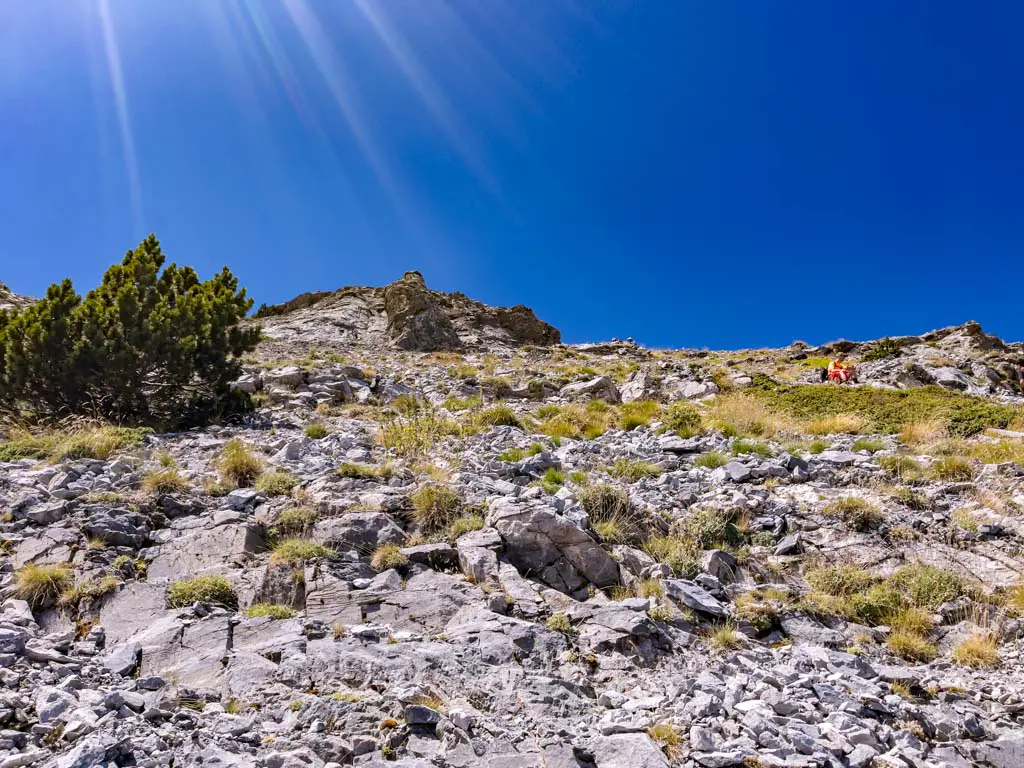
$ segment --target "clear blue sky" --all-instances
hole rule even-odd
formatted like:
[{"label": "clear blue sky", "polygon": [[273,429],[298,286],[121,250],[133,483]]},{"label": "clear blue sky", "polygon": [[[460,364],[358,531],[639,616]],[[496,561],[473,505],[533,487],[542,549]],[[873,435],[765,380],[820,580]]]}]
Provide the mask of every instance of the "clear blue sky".
[{"label": "clear blue sky", "polygon": [[1008,338],[1024,339],[1020,294],[1024,264],[1024,3],[1008,0],[779,0],[6,0],[0,8],[0,279],[19,292],[37,295],[67,274],[83,292],[147,232],[155,231],[173,260],[194,265],[206,276],[226,262],[260,303],[283,301],[303,291],[389,282],[408,269],[420,269],[433,289],[459,290],[492,304],[527,303],[573,342],[629,336],[656,346],[752,346],[918,332],[971,319]]}]

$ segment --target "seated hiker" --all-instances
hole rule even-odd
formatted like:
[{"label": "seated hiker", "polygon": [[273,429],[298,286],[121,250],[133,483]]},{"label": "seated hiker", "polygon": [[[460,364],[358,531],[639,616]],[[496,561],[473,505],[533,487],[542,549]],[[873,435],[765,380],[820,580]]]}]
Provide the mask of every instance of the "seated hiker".
[{"label": "seated hiker", "polygon": [[841,355],[829,363],[827,371],[827,376],[829,381],[835,381],[839,383],[846,383],[851,380],[853,373],[852,367],[845,363],[845,357]]}]

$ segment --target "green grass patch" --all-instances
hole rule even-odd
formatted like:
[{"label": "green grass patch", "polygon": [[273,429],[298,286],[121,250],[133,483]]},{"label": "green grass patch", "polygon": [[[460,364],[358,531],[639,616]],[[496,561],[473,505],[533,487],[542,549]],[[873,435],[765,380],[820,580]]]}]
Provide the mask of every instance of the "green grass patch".
[{"label": "green grass patch", "polygon": [[498,405],[483,410],[478,413],[475,418],[478,424],[490,426],[502,426],[521,427],[520,421],[511,408],[503,405]]},{"label": "green grass patch", "polygon": [[311,439],[318,440],[326,437],[329,433],[328,427],[321,422],[311,422],[304,427],[304,432],[305,436]]},{"label": "green grass patch", "polygon": [[535,484],[542,488],[545,492],[552,495],[558,491],[565,483],[566,477],[564,473],[550,466],[539,480]]},{"label": "green grass patch", "polygon": [[393,470],[390,465],[373,465],[365,463],[353,462],[345,462],[338,468],[337,473],[342,477],[353,479],[364,479],[385,480],[390,478],[393,474]]},{"label": "green grass patch", "polygon": [[725,453],[718,451],[710,451],[700,455],[694,459],[693,464],[694,466],[714,469],[723,466],[728,463],[729,459]]},{"label": "green grass patch", "polygon": [[0,443],[0,462],[13,461],[24,459],[46,459],[53,462],[71,459],[89,458],[103,460],[110,458],[114,453],[138,445],[151,430],[147,429],[104,426],[42,433],[34,435],[26,431],[19,431],[13,439]]},{"label": "green grass patch", "polygon": [[902,426],[915,422],[935,420],[943,424],[949,435],[956,437],[970,436],[991,427],[1005,428],[1018,413],[1016,409],[986,399],[931,386],[902,390],[884,390],[871,387],[829,387],[817,385],[782,385],[763,375],[755,375],[754,386],[749,390],[770,408],[796,418],[808,420],[843,414],[855,414],[864,418],[871,432],[887,434],[899,432]]},{"label": "green grass patch", "polygon": [[662,469],[655,464],[643,461],[636,461],[625,459],[619,459],[606,471],[612,476],[626,481],[631,483],[646,478],[659,477],[662,473]]},{"label": "green grass patch", "polygon": [[308,539],[295,537],[282,540],[274,545],[271,557],[272,563],[298,565],[317,558],[332,558],[336,554],[334,550],[318,542]]},{"label": "green grass patch", "polygon": [[956,456],[945,456],[934,461],[929,468],[929,473],[934,479],[952,482],[969,482],[974,479],[974,469],[970,460]]},{"label": "green grass patch", "polygon": [[256,490],[261,492],[268,496],[274,497],[289,495],[298,483],[298,479],[286,472],[276,471],[261,474],[257,479],[255,485]]},{"label": "green grass patch", "polygon": [[167,602],[169,607],[176,608],[186,607],[196,603],[207,603],[221,605],[230,608],[237,608],[237,596],[231,583],[226,577],[219,575],[209,575],[173,582],[167,590]]},{"label": "green grass patch", "polygon": [[623,403],[619,408],[619,427],[626,431],[649,425],[651,421],[657,419],[661,412],[661,406],[655,401],[636,401],[628,403]]},{"label": "green grass patch", "polygon": [[867,438],[863,437],[856,440],[853,445],[853,451],[867,451],[873,453],[886,449],[886,443],[882,440],[875,438]]},{"label": "green grass patch", "polygon": [[247,609],[246,613],[249,618],[269,617],[278,620],[293,618],[297,614],[292,608],[286,605],[265,603],[256,603]]},{"label": "green grass patch", "polygon": [[734,439],[731,448],[733,455],[747,455],[751,454],[763,457],[770,457],[774,456],[774,452],[769,445],[760,442],[742,439]]}]

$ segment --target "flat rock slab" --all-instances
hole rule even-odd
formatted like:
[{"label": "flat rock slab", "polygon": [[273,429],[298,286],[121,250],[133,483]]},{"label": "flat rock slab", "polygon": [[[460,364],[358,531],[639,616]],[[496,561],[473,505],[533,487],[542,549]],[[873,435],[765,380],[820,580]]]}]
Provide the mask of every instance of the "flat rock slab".
[{"label": "flat rock slab", "polygon": [[266,544],[257,525],[244,524],[227,525],[182,536],[162,545],[158,555],[149,566],[148,575],[149,580],[166,579],[172,580],[195,576],[207,572],[225,571],[235,562],[248,560],[251,556],[266,550]]},{"label": "flat rock slab", "polygon": [[595,738],[590,746],[597,768],[668,768],[669,764],[660,748],[644,733],[625,733]]}]

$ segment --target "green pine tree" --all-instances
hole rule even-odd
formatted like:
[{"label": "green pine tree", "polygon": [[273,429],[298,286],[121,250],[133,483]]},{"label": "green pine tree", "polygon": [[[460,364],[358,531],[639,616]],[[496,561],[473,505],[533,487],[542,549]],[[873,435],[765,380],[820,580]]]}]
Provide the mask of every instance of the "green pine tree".
[{"label": "green pine tree", "polygon": [[238,325],[253,304],[228,268],[203,283],[191,267],[164,266],[165,256],[153,234],[104,274],[101,285],[82,298],[76,294],[69,279],[51,287],[43,300],[25,310],[0,313],[0,408],[30,410],[35,416],[49,418],[81,414],[98,416],[120,422],[175,427],[202,423],[229,408],[239,405],[228,384],[242,372],[238,357],[257,346],[260,329]]}]

